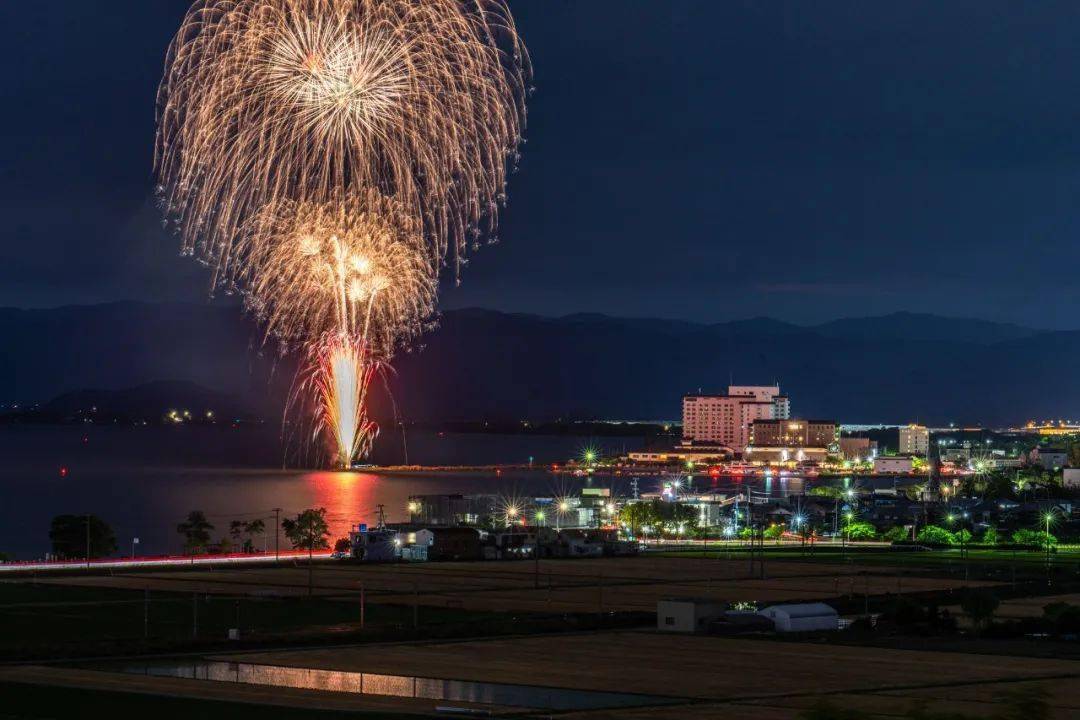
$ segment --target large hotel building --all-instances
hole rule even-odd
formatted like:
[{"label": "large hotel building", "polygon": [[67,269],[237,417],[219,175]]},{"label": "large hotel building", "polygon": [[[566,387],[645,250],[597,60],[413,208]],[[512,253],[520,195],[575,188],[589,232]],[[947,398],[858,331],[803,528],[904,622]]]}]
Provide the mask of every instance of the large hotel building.
[{"label": "large hotel building", "polygon": [[688,395],[683,397],[683,442],[707,445],[723,445],[740,454],[750,443],[751,424],[756,420],[782,420],[790,418],[790,402],[788,397],[780,394],[779,386],[730,386],[725,395]]}]

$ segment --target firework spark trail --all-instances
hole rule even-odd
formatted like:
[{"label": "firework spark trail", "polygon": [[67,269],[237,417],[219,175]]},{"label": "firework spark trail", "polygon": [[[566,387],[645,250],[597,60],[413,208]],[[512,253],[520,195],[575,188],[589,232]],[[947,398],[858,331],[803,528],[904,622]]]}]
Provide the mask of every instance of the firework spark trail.
[{"label": "firework spark trail", "polygon": [[439,270],[452,257],[457,274],[481,236],[495,232],[509,171],[520,155],[531,65],[504,0],[197,0],[170,47],[159,95],[155,162],[163,211],[180,235],[183,254],[193,255],[212,269],[214,287],[244,293],[246,306],[283,350],[300,347],[308,359],[299,388],[320,398],[319,428],[329,435],[342,465],[368,450],[377,430],[366,414],[366,394],[372,378],[401,346],[413,340],[433,314]]},{"label": "firework spark trail", "polygon": [[316,430],[331,436],[338,464],[346,467],[356,456],[366,454],[378,431],[366,414],[366,397],[371,381],[399,344],[414,336],[434,310],[437,274],[419,232],[406,217],[399,217],[395,205],[371,192],[363,196],[325,204],[289,203],[264,211],[254,218],[242,244],[252,238],[244,277],[247,306],[273,336],[304,345],[312,357],[298,391],[312,392],[320,401]]}]

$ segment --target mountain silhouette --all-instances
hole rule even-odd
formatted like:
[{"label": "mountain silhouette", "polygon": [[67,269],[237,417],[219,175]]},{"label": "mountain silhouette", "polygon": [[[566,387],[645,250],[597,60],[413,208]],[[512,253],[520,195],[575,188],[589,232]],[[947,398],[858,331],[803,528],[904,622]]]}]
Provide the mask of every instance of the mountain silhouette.
[{"label": "mountain silhouette", "polygon": [[[446,312],[420,348],[400,355],[372,395],[375,415],[421,421],[551,419],[678,420],[684,392],[720,391],[729,384],[780,383],[797,416],[831,418],[850,423],[893,422],[1016,424],[1035,418],[1066,417],[1080,404],[1080,380],[1072,369],[1080,349],[1080,332],[1043,330],[987,321],[905,313],[838,320],[813,327],[764,318],[712,324],[580,314],[557,318],[470,309]],[[237,399],[237,404],[269,418],[279,414],[295,373],[295,362],[263,344],[259,331],[235,306],[132,303],[116,303],[41,310],[0,309],[0,328],[7,350],[0,358],[0,404],[39,402],[81,388],[116,390],[164,380],[188,382]]]}]

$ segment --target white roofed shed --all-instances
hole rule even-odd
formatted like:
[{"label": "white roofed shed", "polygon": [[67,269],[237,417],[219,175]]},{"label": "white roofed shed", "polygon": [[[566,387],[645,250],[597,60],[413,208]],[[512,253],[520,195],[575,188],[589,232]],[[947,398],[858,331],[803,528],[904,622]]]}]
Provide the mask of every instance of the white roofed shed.
[{"label": "white roofed shed", "polygon": [[774,605],[760,610],[759,614],[773,620],[776,632],[803,632],[829,630],[833,631],[839,628],[839,616],[835,609],[823,603],[806,603],[802,604]]}]

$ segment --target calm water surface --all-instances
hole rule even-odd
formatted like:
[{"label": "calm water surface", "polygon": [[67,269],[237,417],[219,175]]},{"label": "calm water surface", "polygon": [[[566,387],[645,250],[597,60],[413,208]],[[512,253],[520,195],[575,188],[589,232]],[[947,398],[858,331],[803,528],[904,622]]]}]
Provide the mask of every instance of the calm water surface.
[{"label": "calm water surface", "polygon": [[[272,508],[281,507],[285,516],[312,507],[325,507],[334,538],[344,536],[354,523],[374,523],[379,503],[384,505],[389,522],[405,520],[407,499],[411,494],[488,493],[509,496],[547,495],[578,489],[582,481],[541,471],[454,474],[442,473],[402,476],[357,472],[318,472],[281,469],[282,457],[275,429],[200,427],[157,428],[0,427],[0,550],[19,559],[40,558],[49,550],[48,527],[54,515],[93,513],[102,517],[115,529],[121,554],[131,553],[132,538],[139,537],[139,554],[170,554],[182,549],[176,526],[191,509],[203,510],[215,525],[215,540],[226,532],[231,519],[273,518]],[[473,465],[535,462],[544,465],[577,456],[587,444],[620,453],[639,446],[642,441],[631,438],[586,439],[581,437],[411,434],[407,437],[408,461],[428,465]],[[375,460],[392,464],[404,460],[401,438],[381,438]],[[630,481],[618,479],[620,492]]]},{"label": "calm water surface", "polygon": [[[618,495],[629,496],[631,477],[579,479],[542,470],[469,473],[439,473],[388,475],[370,472],[330,472],[281,469],[282,456],[276,430],[267,427],[236,430],[216,427],[144,428],[0,427],[0,551],[21,560],[41,558],[49,549],[48,530],[51,519],[58,514],[95,514],[106,520],[116,532],[120,555],[131,553],[132,539],[138,537],[141,556],[181,552],[181,538],[175,529],[190,510],[203,510],[215,526],[214,540],[226,535],[230,521],[266,518],[271,548],[273,541],[273,508],[281,507],[285,517],[312,507],[326,507],[333,538],[344,537],[353,524],[374,523],[381,503],[390,522],[407,520],[407,498],[414,494],[483,493],[520,498],[573,493],[585,485],[610,488]],[[539,467],[577,457],[587,445],[615,454],[639,447],[641,439],[552,436],[411,433],[408,437],[408,461],[426,465],[526,464],[531,456]],[[742,490],[748,487],[773,497],[801,493],[805,486],[799,477],[736,484],[734,480],[698,478],[694,480],[695,489]],[[401,438],[381,438],[374,460],[385,464],[404,460]],[[656,478],[641,478],[640,491],[657,490]]]}]

